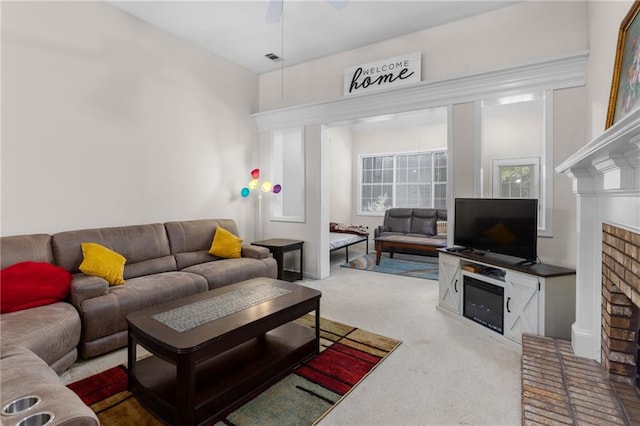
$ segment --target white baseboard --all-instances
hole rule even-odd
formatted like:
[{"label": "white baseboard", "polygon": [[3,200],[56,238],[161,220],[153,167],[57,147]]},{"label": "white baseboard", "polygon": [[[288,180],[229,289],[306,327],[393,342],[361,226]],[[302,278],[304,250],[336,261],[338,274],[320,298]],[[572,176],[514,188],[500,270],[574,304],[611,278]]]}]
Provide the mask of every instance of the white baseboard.
[{"label": "white baseboard", "polygon": [[601,363],[601,344],[600,340],[601,338],[600,334],[595,335],[588,330],[578,329],[575,322],[571,327],[571,340],[574,353],[578,356],[595,360]]}]

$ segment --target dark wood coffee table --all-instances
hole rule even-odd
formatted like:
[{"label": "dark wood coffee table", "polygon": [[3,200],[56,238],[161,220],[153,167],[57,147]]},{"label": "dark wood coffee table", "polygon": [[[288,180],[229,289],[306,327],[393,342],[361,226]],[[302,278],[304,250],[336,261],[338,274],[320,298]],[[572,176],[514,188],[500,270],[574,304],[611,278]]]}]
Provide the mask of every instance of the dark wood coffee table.
[{"label": "dark wood coffee table", "polygon": [[393,258],[394,249],[399,248],[407,248],[422,251],[434,251],[440,248],[446,247],[446,240],[435,242],[419,237],[412,237],[400,235],[389,235],[376,238],[375,240],[376,254],[376,265],[380,265],[381,253],[385,248],[390,250],[390,257]]},{"label": "dark wood coffee table", "polygon": [[[242,397],[261,386],[279,377],[307,359],[319,353],[320,292],[303,286],[267,278],[256,278],[145,309],[128,315],[128,387],[145,407],[165,422],[183,425],[201,424],[211,419]],[[317,319],[315,331],[292,321],[314,310]],[[136,361],[136,345],[144,346],[153,356]]]}]

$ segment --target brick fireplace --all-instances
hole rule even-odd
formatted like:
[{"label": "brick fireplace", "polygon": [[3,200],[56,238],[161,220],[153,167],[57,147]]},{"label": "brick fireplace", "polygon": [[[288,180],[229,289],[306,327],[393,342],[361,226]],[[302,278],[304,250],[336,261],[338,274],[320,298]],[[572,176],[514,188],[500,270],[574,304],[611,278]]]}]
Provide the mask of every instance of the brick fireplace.
[{"label": "brick fireplace", "polygon": [[572,355],[591,359],[610,382],[597,392],[612,389],[624,406],[631,424],[640,424],[640,389],[638,385],[638,338],[640,323],[640,109],[635,109],[559,165],[556,171],[570,177],[576,198],[577,225],[576,230],[576,320],[572,327],[571,340]]},{"label": "brick fireplace", "polygon": [[[576,199],[577,226],[576,231],[576,320],[572,327],[571,343],[576,355],[617,366],[620,359],[627,358],[618,350],[625,339],[610,339],[612,335],[602,332],[607,329],[616,336],[620,331],[619,324],[632,321],[631,316],[625,319],[617,313],[632,311],[625,297],[638,304],[638,269],[637,236],[640,232],[640,109],[635,109],[555,168],[558,173],[563,173],[571,179]],[[605,361],[602,354],[609,350]],[[632,285],[636,292],[631,291]]]},{"label": "brick fireplace", "polygon": [[640,321],[640,233],[636,233],[626,229],[605,223],[603,227],[602,240],[602,350],[601,357],[602,363],[611,380],[640,386],[638,376],[638,364]]}]

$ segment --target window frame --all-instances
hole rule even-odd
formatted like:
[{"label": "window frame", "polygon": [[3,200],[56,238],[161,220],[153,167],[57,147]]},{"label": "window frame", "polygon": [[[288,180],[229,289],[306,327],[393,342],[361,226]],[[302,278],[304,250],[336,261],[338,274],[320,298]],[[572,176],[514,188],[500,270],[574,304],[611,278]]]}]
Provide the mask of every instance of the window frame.
[{"label": "window frame", "polygon": [[[491,180],[490,184],[491,192],[491,196],[495,198],[534,198],[538,200],[538,229],[544,229],[545,217],[544,213],[546,206],[546,200],[541,196],[543,183],[541,179],[541,158],[536,156],[532,157],[523,157],[495,158],[491,160],[492,168],[490,176]],[[501,188],[500,167],[509,167],[510,166],[534,166],[533,170],[532,189],[532,195],[528,197],[509,197],[501,194]]]},{"label": "window frame", "polygon": [[[362,211],[363,184],[363,162],[365,158],[371,158],[392,157],[393,161],[392,177],[392,193],[389,198],[391,199],[391,206],[387,208],[397,207],[396,200],[396,184],[397,162],[398,156],[404,156],[429,154],[432,158],[431,169],[431,202],[433,203],[435,196],[434,184],[443,184],[448,186],[449,170],[449,164],[448,151],[445,146],[444,148],[414,151],[405,151],[382,153],[358,154],[357,159],[357,186],[356,209],[356,214],[362,216],[368,216],[377,217],[384,216],[385,211]],[[447,160],[446,166],[448,171],[444,173],[445,181],[434,182],[435,173],[434,160],[434,155],[439,153],[444,153]],[[445,198],[448,194],[448,190],[445,188]]]},{"label": "window frame", "polygon": [[[491,160],[492,164],[492,169],[490,186],[491,190],[491,196],[495,198],[539,198],[539,203],[543,203],[543,200],[540,200],[541,189],[542,183],[540,179],[540,157],[533,156],[535,157],[520,157],[498,158],[494,158]],[[500,167],[513,167],[515,166],[533,166],[532,193],[531,197],[508,197],[501,194],[501,188]]]}]

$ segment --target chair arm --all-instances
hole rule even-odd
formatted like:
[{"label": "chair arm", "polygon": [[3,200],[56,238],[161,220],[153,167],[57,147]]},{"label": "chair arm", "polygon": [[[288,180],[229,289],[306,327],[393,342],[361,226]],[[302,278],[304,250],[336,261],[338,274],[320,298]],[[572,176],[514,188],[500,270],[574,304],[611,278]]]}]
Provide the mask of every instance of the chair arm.
[{"label": "chair arm", "polygon": [[72,281],[70,285],[70,293],[71,303],[78,308],[84,300],[108,294],[109,290],[109,284],[106,280],[99,277],[91,276],[82,273],[78,273],[73,275]]},{"label": "chair arm", "polygon": [[374,229],[374,238],[381,234],[383,232],[389,232],[390,230],[390,228],[388,226],[384,225],[380,225],[375,228]]},{"label": "chair arm", "polygon": [[266,247],[250,245],[242,245],[241,252],[241,256],[244,257],[259,259],[262,259],[270,257],[270,251]]}]

